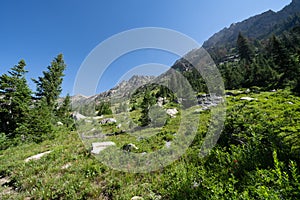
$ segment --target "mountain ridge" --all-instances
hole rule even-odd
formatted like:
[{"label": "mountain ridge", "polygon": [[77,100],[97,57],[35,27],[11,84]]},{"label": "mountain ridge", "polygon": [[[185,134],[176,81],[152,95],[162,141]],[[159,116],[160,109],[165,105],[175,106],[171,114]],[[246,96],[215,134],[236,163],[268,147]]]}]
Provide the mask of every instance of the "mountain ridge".
[{"label": "mountain ridge", "polygon": [[71,97],[72,105],[73,107],[77,107],[79,105],[90,104],[99,101],[108,101],[112,98],[116,99],[118,98],[122,98],[129,95],[130,93],[139,87],[151,81],[156,77],[154,76],[134,75],[130,78],[131,79],[121,81],[114,87],[106,91],[88,97],[83,95],[78,94]]},{"label": "mountain ridge", "polygon": [[233,23],[228,27],[223,28],[222,30],[216,33],[203,43],[203,47],[212,55],[217,62],[220,57],[224,57],[231,53],[231,49],[235,47],[237,37],[240,32],[251,41],[259,39],[259,40],[267,38],[273,34],[275,35],[279,35],[287,29],[278,29],[288,18],[296,15],[300,13],[300,0],[293,0],[290,4],[286,6],[282,9],[280,11],[276,12],[269,10],[260,14],[256,15],[237,23]]}]

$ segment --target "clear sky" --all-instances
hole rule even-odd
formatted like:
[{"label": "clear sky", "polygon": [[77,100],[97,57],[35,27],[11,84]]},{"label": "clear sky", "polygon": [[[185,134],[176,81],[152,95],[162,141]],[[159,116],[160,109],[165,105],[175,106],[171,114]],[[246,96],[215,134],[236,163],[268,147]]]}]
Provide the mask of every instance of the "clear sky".
[{"label": "clear sky", "polygon": [[[63,53],[67,68],[63,86],[63,94],[72,93],[74,81],[77,71],[87,55],[100,43],[113,35],[133,28],[150,27],[160,27],[172,29],[185,34],[194,39],[201,44],[216,32],[228,26],[232,23],[241,21],[249,17],[271,9],[276,12],[292,1],[290,0],[167,0],[53,0],[1,0],[0,7],[0,74],[5,73],[21,59],[26,61],[29,72],[27,76],[30,86],[34,91],[35,87],[30,79],[39,77],[57,54]],[[114,70],[107,71],[106,75],[99,84],[98,92],[111,88],[124,74],[119,74],[118,66],[124,66],[128,71],[132,67],[151,62],[171,66],[177,57],[171,54],[148,50],[130,55],[127,59],[121,58],[114,63]]]}]

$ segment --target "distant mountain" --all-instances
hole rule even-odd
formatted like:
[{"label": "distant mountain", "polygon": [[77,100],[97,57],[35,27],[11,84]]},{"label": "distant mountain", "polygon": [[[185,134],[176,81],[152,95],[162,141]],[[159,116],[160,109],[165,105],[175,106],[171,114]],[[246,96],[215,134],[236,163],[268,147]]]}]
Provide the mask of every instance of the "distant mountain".
[{"label": "distant mountain", "polygon": [[81,95],[76,95],[71,97],[73,109],[81,105],[89,105],[89,104],[101,101],[107,101],[113,98],[116,99],[122,98],[130,95],[131,92],[134,92],[134,90],[143,85],[150,82],[155,78],[154,76],[150,76],[134,75],[128,80],[124,80],[118,84],[113,88],[107,91],[88,97]]},{"label": "distant mountain", "polygon": [[237,38],[239,33],[240,32],[250,40],[250,41],[267,39],[272,35],[280,35],[285,31],[292,28],[296,24],[292,22],[292,18],[296,15],[300,15],[300,0],[293,0],[290,4],[285,7],[280,11],[276,12],[270,10],[261,14],[257,15],[238,23],[233,23],[229,28],[225,28],[219,32],[215,34],[210,38],[204,42],[203,46],[212,56],[217,62],[220,57],[226,56],[231,53],[231,49],[235,47]]},{"label": "distant mountain", "polygon": [[118,84],[118,85],[111,89],[98,95],[97,96],[98,99],[108,99],[113,97],[114,98],[121,98],[127,96],[136,89],[141,86],[154,80],[155,76],[150,76],[134,75],[128,80],[124,80]]}]

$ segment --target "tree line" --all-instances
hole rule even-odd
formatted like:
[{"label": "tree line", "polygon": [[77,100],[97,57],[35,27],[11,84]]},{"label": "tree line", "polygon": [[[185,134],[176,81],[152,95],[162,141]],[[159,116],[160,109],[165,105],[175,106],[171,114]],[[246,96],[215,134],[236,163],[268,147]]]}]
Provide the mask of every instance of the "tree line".
[{"label": "tree line", "polygon": [[[235,47],[225,52],[232,52],[226,56],[214,55],[216,64],[222,75],[226,89],[231,89],[248,88],[256,86],[261,88],[263,90],[267,90],[288,88],[297,94],[300,95],[300,30],[300,26],[294,26],[294,27],[284,32],[280,36],[273,35],[269,38],[265,39],[250,39],[246,37],[240,32],[237,37]],[[185,66],[189,66],[187,70],[181,70],[182,74],[189,82],[195,91],[200,92],[208,92],[205,81],[201,75],[188,61],[183,60],[175,65],[175,69]]]},{"label": "tree line", "polygon": [[226,89],[249,88],[247,87],[257,86],[267,90],[272,89],[278,89],[289,88],[299,95],[300,91],[300,65],[299,61],[300,55],[299,47],[300,41],[299,27],[295,27],[291,31],[287,32],[282,36],[278,37],[274,35],[266,41],[256,41],[256,45],[251,44],[248,39],[239,33],[236,46],[236,51],[238,59],[225,62],[218,64],[224,79]]},{"label": "tree line", "polygon": [[58,102],[58,98],[62,91],[62,85],[64,74],[66,67],[62,54],[59,54],[51,63],[43,73],[43,75],[37,79],[32,79],[36,86],[36,90],[34,93],[29,87],[26,78],[27,71],[26,68],[26,64],[24,60],[19,61],[19,63],[10,69],[7,73],[0,76],[0,135],[1,141],[0,148],[4,149],[12,145],[27,141],[40,142],[46,139],[53,138],[57,124],[70,128],[72,127],[72,121],[70,117],[71,105],[69,94],[60,105]]}]

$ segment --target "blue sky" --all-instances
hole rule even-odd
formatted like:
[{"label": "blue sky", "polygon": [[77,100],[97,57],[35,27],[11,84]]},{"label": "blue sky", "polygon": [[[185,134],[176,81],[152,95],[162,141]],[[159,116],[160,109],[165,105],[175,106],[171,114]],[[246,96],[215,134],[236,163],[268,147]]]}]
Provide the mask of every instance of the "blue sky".
[{"label": "blue sky", "polygon": [[[30,86],[34,90],[35,86],[29,79],[39,77],[57,54],[63,53],[67,68],[63,86],[63,94],[72,93],[73,86],[77,71],[86,57],[97,45],[115,34],[134,28],[149,27],[161,27],[176,30],[194,39],[201,44],[213,34],[232,23],[241,21],[251,16],[261,13],[270,9],[278,11],[291,2],[291,0],[192,0],[185,1],[181,0],[88,0],[50,0],[46,1],[36,0],[21,1],[17,0],[1,0],[0,7],[0,74],[5,73],[21,59],[26,61],[29,72],[27,76]],[[133,53],[126,58],[121,58],[116,61],[112,70],[108,70],[98,86],[98,92],[111,88],[123,75],[118,67],[128,70],[133,67],[149,63],[159,63],[169,66],[173,64],[177,56],[164,52],[145,50],[147,51]]]}]

